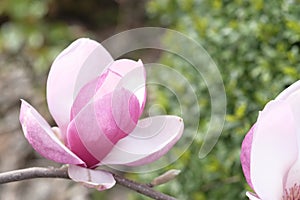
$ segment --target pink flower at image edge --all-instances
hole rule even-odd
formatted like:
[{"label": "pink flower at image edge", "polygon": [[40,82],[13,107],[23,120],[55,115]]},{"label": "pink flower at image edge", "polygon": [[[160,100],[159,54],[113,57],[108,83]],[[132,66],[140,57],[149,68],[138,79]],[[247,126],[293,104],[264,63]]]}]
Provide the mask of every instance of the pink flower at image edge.
[{"label": "pink flower at image edge", "polygon": [[150,117],[139,120],[144,108],[146,99],[146,73],[142,62],[123,59],[115,61],[102,45],[90,39],[81,38],[74,42],[57,56],[50,70],[47,82],[47,99],[49,110],[58,127],[51,127],[41,115],[27,102],[22,100],[20,115],[20,120],[25,137],[35,150],[46,158],[59,163],[69,164],[68,173],[70,178],[87,186],[102,190],[110,188],[116,183],[111,173],[95,169],[95,168],[102,165],[116,165],[135,166],[144,165],[155,161],[169,151],[182,135],[184,127],[183,121],[180,117],[168,115]]},{"label": "pink flower at image edge", "polygon": [[244,174],[249,185],[253,189],[255,193],[247,192],[247,196],[252,200],[283,200],[300,199],[300,156],[299,152],[300,142],[300,128],[299,124],[300,116],[300,81],[299,80],[279,94],[277,98],[267,103],[265,107],[259,114],[257,121],[246,135],[242,144],[241,155],[241,162]]}]

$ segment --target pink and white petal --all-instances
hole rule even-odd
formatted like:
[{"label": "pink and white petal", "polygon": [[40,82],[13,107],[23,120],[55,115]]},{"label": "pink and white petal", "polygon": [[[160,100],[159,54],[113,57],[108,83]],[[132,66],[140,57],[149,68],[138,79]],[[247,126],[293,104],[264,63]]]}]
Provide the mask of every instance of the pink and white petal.
[{"label": "pink and white petal", "polygon": [[100,99],[104,96],[110,93],[112,93],[121,80],[121,76],[117,74],[110,71],[105,71],[107,72],[102,73],[100,77],[98,77],[95,79],[86,84],[79,92],[72,106],[71,111],[71,120],[73,120],[76,116],[83,108],[89,104],[92,104]]},{"label": "pink and white petal", "polygon": [[251,153],[251,158],[250,173],[254,191],[262,199],[281,199],[283,193],[284,183],[288,172],[293,163],[296,161],[298,155],[297,134],[296,124],[293,113],[289,105],[283,101],[271,101],[266,106],[259,116],[256,124],[256,128],[253,134],[253,139]]},{"label": "pink and white petal", "polygon": [[299,156],[298,154],[298,158],[297,160],[292,166],[289,170],[287,174],[286,180],[284,186],[285,189],[289,190],[289,189],[294,187],[296,185],[300,186],[300,163]]},{"label": "pink and white petal", "polygon": [[97,112],[101,111],[95,111],[93,104],[90,104],[83,109],[82,109],[70,123],[67,130],[67,146],[81,158],[86,163],[88,167],[92,167],[97,164],[98,164],[101,159],[106,156],[107,153],[112,149],[114,144],[108,139],[102,130],[98,123]]},{"label": "pink and white petal", "polygon": [[295,92],[295,91],[300,90],[300,80],[294,83],[284,90],[277,96],[275,100],[283,100],[285,99]]},{"label": "pink and white petal", "polygon": [[[126,124],[128,123],[127,119],[132,119],[128,104],[128,100],[126,105],[123,103],[119,104],[120,99],[122,99],[119,92],[120,91],[124,90],[129,92],[129,94],[134,94],[138,100],[139,106],[139,111],[138,118],[140,117],[143,111],[146,98],[145,75],[145,69],[142,62],[140,60],[137,62],[130,60],[125,59],[121,59],[114,62],[109,67],[108,71],[109,73],[101,86],[94,97],[94,101],[103,97],[104,94],[111,92],[113,93],[111,101],[112,108],[112,114],[118,127],[125,132],[129,133],[126,126],[122,123],[122,119],[126,119]],[[130,125],[128,126],[132,127],[136,125],[136,120],[131,120]],[[122,109],[122,115],[120,115],[120,109]],[[126,106],[121,108],[118,105]],[[118,75],[120,80],[116,77]]]},{"label": "pink and white petal", "polygon": [[139,121],[137,126],[132,133],[128,136],[124,138],[117,143],[112,150],[102,161],[103,164],[121,164],[131,166],[135,166],[142,165],[153,162],[161,157],[171,149],[175,143],[179,140],[182,135],[184,127],[183,121],[180,117],[167,115],[168,116],[158,116],[146,118]]},{"label": "pink and white petal", "polygon": [[45,157],[56,162],[67,164],[76,164],[85,165],[85,163],[66,147],[57,137],[49,125],[41,115],[29,104],[26,101],[22,100],[20,115],[20,120],[25,137],[35,150]]},{"label": "pink and white petal", "polygon": [[[95,101],[101,98],[105,95],[112,92],[117,88],[124,88],[130,91],[134,94],[137,88],[136,84],[137,85],[142,85],[145,90],[145,82],[146,76],[145,74],[146,72],[140,59],[138,62],[132,60],[122,59],[112,62],[109,66],[97,79],[95,84],[91,84],[93,89],[96,90],[93,97],[94,101]],[[144,93],[142,97],[138,98],[139,102],[144,99]],[[121,81],[128,76],[131,76],[125,80]],[[89,84],[87,82],[87,87]],[[78,96],[81,94],[79,92]],[[119,82],[122,81],[122,83]],[[81,91],[86,92],[87,91]],[[131,80],[126,80],[129,79]]]},{"label": "pink and white petal", "polygon": [[131,60],[121,59],[123,60],[118,60],[112,63],[106,71],[99,77],[86,84],[80,91],[77,96],[72,106],[71,116],[71,120],[78,114],[81,109],[89,103],[95,102],[102,98],[105,94],[111,93],[115,90],[119,89],[124,88],[130,91],[137,96],[140,104],[140,114],[142,113],[145,103],[146,98],[145,75],[145,70],[141,61],[136,62]]},{"label": "pink and white petal", "polygon": [[47,82],[47,98],[49,109],[57,124],[65,135],[67,126],[70,120],[70,112],[72,104],[80,89],[90,81],[94,79],[101,74],[101,73],[113,60],[109,53],[104,48],[101,44],[89,39],[81,38],[74,42],[62,52],[57,57],[51,67]]},{"label": "pink and white petal", "polygon": [[[92,101],[94,96],[97,91],[109,74],[107,71],[106,73],[104,73],[100,76],[89,82],[84,86],[82,87],[74,101],[71,110],[71,115],[70,119],[73,120],[74,118],[86,105]],[[113,74],[114,78],[116,75]]]},{"label": "pink and white petal", "polygon": [[87,187],[92,188],[94,188],[100,191],[101,191],[112,188],[116,183],[115,179],[111,173],[100,170],[94,170],[81,167],[73,165],[70,165],[68,169],[68,174],[71,179],[75,181],[83,184]]},{"label": "pink and white petal", "polygon": [[[293,165],[289,171],[287,177],[285,185],[285,187],[290,188],[294,186],[294,184],[300,185],[300,170],[299,172],[300,166],[300,154],[298,154],[297,160]],[[294,118],[296,122],[299,122],[300,118],[300,108],[299,104],[300,100],[300,88],[297,90],[296,90],[292,93],[286,98],[286,101],[289,105],[294,115]],[[296,134],[297,138],[297,143],[299,147],[300,143],[300,125],[297,124],[297,133],[299,134]]]},{"label": "pink and white petal", "polygon": [[[300,119],[300,105],[299,107],[300,103],[300,88],[297,90],[296,90],[288,96],[285,100],[290,106],[291,109],[294,114],[294,117],[296,121],[299,121]],[[299,145],[300,143],[300,134],[298,134],[299,138],[298,139]],[[298,127],[300,131],[300,126],[298,126]]]},{"label": "pink and white petal", "polygon": [[250,192],[246,192],[247,198],[248,196],[250,200],[262,200],[254,194]]},{"label": "pink and white petal", "polygon": [[[140,108],[139,107],[139,103],[135,96],[130,92],[124,89],[118,89],[112,93],[107,94],[97,101],[90,103],[81,110],[72,121],[69,126],[67,135],[68,147],[87,163],[88,167],[92,167],[101,161],[110,151],[117,142],[132,132],[135,127],[138,120]],[[118,114],[113,115],[114,110],[118,110]],[[126,116],[128,112],[130,115]]]},{"label": "pink and white petal", "polygon": [[124,59],[119,59],[121,60],[116,60],[110,67],[109,65],[109,70],[110,70],[115,73],[120,75],[122,78],[121,83],[119,83],[118,88],[125,88],[130,91],[136,95],[140,103],[141,112],[141,114],[143,110],[145,105],[146,97],[146,88],[145,84],[146,80],[146,73],[145,68],[141,60],[138,60],[138,62],[132,60]]},{"label": "pink and white petal", "polygon": [[242,144],[241,149],[241,153],[240,158],[242,167],[244,174],[245,177],[247,182],[252,189],[253,189],[253,187],[250,176],[250,169],[251,147],[252,145],[253,133],[255,129],[255,124],[254,124],[249,131],[245,137]]}]

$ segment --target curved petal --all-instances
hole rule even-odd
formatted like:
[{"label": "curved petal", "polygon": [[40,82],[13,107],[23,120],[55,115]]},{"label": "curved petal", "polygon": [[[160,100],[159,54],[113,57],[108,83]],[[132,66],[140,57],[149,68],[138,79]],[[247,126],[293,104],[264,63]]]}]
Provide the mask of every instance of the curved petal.
[{"label": "curved petal", "polygon": [[300,90],[300,80],[294,83],[284,90],[277,96],[275,100],[283,100],[285,99],[293,93],[298,90]]},{"label": "curved petal", "polygon": [[179,139],[182,135],[184,127],[183,121],[180,117],[167,115],[168,116],[160,116],[150,117],[139,121],[137,126],[131,134],[125,138],[119,141],[112,150],[102,161],[102,163],[107,164],[122,164],[132,166],[144,165],[145,164],[150,163],[158,159],[170,150],[173,146]]},{"label": "curved petal", "polygon": [[49,125],[41,115],[30,105],[26,101],[22,100],[20,115],[20,120],[23,130],[25,136],[28,141],[36,151],[46,158],[50,159],[56,162],[67,164],[78,164],[85,165],[83,161],[79,158],[64,145],[56,136]]},{"label": "curved petal", "polygon": [[253,189],[253,187],[250,176],[250,166],[251,150],[253,135],[254,130],[255,128],[255,124],[254,124],[249,131],[245,137],[243,141],[241,149],[241,153],[240,158],[242,167],[244,174],[245,177],[247,182],[252,189]]},{"label": "curved petal", "polygon": [[116,182],[112,174],[111,173],[99,170],[94,170],[81,167],[73,165],[70,165],[68,169],[68,174],[71,179],[77,182],[83,183],[84,185],[88,187],[98,189],[96,190],[102,191],[108,189],[109,189],[114,186]]},{"label": "curved petal", "polygon": [[[297,90],[296,90],[288,96],[285,100],[289,105],[294,115],[295,120],[298,121],[300,120],[300,105],[299,107],[300,103],[300,88]],[[298,140],[300,145],[300,134],[298,134],[299,136]],[[300,130],[300,125],[299,128]]]},{"label": "curved petal", "polygon": [[249,198],[251,200],[262,200],[256,196],[256,195],[249,192],[246,193],[246,194]]},{"label": "curved petal", "polygon": [[57,57],[51,67],[47,82],[47,96],[48,106],[51,113],[56,122],[62,131],[63,136],[66,132],[67,125],[70,120],[70,112],[72,104],[80,89],[88,82],[100,75],[100,74],[107,65],[113,61],[112,57],[110,55],[101,44],[89,39],[81,38],[74,42],[62,52]]},{"label": "curved petal", "polygon": [[288,171],[297,158],[298,153],[297,140],[297,134],[296,125],[292,111],[287,103],[283,101],[270,101],[259,115],[253,138],[251,153],[251,159],[250,172],[252,184],[257,195],[262,199],[281,199],[283,192],[285,179]]},{"label": "curved petal", "polygon": [[300,165],[299,154],[298,157],[296,161],[289,170],[287,174],[285,183],[284,188],[288,191],[296,185],[299,186],[300,184],[300,170],[299,172]]},{"label": "curved petal", "polygon": [[73,120],[80,111],[90,104],[92,104],[100,99],[104,96],[108,94],[113,92],[120,81],[122,77],[119,75],[110,71],[107,71],[104,73],[99,77],[86,84],[80,91],[77,96],[72,106],[71,113],[71,120]]},{"label": "curved petal", "polygon": [[[300,97],[300,88],[297,89],[299,90],[294,90],[286,99],[285,101],[289,104],[290,108],[293,113],[295,121],[298,122],[300,121]],[[300,164],[300,154],[298,154],[297,160],[293,165],[291,168],[288,173],[287,180],[285,186],[287,188],[292,188],[294,185],[295,184],[299,185],[300,183],[300,170],[299,172]],[[300,145],[300,125],[297,124],[297,142],[298,148]]]},{"label": "curved petal", "polygon": [[73,120],[76,115],[89,103],[92,103],[89,101],[93,100],[93,97],[99,88],[104,82],[104,81],[106,78],[111,79],[110,84],[114,85],[113,84],[113,81],[119,81],[119,77],[114,74],[106,72],[100,76],[86,84],[79,92],[72,106],[71,111],[71,120]]},{"label": "curved petal", "polygon": [[140,103],[141,111],[142,112],[145,105],[146,97],[146,88],[145,84],[146,80],[146,73],[145,69],[141,60],[138,60],[138,62],[136,62],[132,60],[124,59],[120,59],[122,60],[116,60],[108,69],[122,76],[122,83],[118,85],[120,86],[118,87],[123,87],[135,94]]},{"label": "curved petal", "polygon": [[112,93],[107,94],[95,102],[90,103],[81,110],[72,121],[69,126],[67,135],[68,147],[87,163],[90,168],[100,162],[120,139],[126,137],[135,127],[138,120],[140,108],[139,107],[139,103],[135,96],[127,90],[123,89],[117,89]]},{"label": "curved petal", "polygon": [[145,103],[146,98],[145,75],[145,70],[141,61],[136,62],[131,60],[121,59],[113,62],[105,72],[101,74],[101,76],[93,80],[88,83],[81,89],[76,98],[72,107],[71,121],[79,112],[82,108],[93,101],[100,99],[106,94],[111,93],[115,90],[124,88],[132,92],[136,96],[139,101],[140,105],[140,114],[142,113]]}]

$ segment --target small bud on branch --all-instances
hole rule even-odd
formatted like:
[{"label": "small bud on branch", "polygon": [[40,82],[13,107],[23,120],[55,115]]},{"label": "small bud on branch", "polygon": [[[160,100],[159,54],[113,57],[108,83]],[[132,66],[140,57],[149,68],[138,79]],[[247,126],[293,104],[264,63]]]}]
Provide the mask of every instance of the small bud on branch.
[{"label": "small bud on branch", "polygon": [[172,169],[168,171],[152,180],[151,183],[151,185],[152,187],[166,183],[172,180],[178,175],[180,174],[181,170]]}]

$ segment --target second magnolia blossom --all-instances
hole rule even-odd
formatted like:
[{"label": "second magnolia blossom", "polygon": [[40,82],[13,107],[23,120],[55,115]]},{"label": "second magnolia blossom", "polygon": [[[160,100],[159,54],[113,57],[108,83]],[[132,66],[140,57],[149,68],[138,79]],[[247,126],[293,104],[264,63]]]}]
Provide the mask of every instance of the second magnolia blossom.
[{"label": "second magnolia blossom", "polygon": [[133,166],[143,165],[155,161],[165,154],[178,140],[182,135],[184,126],[181,117],[167,115],[151,117],[139,120],[144,108],[146,97],[146,89],[145,85],[146,77],[145,69],[141,61],[137,62],[125,59],[114,61],[110,54],[97,42],[87,39],[78,39],[62,52],[55,60],[50,70],[47,82],[47,98],[49,109],[58,126],[51,128],[41,115],[28,103],[22,100],[20,119],[25,136],[34,149],[47,158],[60,163],[70,164],[68,172],[70,177],[75,181],[82,182],[89,186],[102,190],[112,187],[116,182],[110,173],[95,169],[98,165],[113,164]]},{"label": "second magnolia blossom", "polygon": [[300,80],[284,90],[275,100],[270,101],[260,113],[256,122],[246,136],[242,144],[241,161],[245,177],[248,183],[255,192],[255,194],[248,192],[247,195],[251,200],[283,200],[300,199],[300,126]]}]

